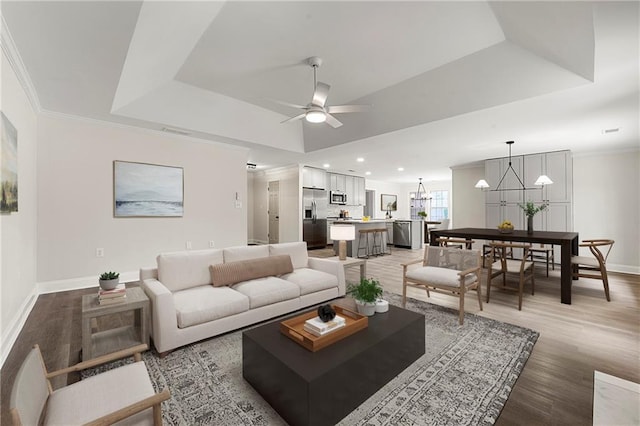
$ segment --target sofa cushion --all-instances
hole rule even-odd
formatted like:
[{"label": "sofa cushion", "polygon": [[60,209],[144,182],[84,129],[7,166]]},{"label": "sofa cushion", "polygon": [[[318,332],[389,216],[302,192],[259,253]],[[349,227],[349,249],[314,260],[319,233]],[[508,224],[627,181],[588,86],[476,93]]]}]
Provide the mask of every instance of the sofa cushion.
[{"label": "sofa cushion", "polygon": [[269,245],[269,252],[271,256],[284,255],[290,255],[294,270],[295,269],[308,267],[308,255],[306,242],[293,242],[291,243],[284,243]]},{"label": "sofa cushion", "polygon": [[[460,283],[460,277],[457,270],[438,267],[427,266],[425,267],[421,267],[408,269],[405,276],[411,280],[420,281],[426,283],[440,286],[459,287]],[[465,277],[465,284],[470,284],[476,280],[476,274],[470,274]]]},{"label": "sofa cushion", "polygon": [[266,245],[258,245],[256,246],[240,246],[227,248],[223,249],[224,253],[224,263],[252,259],[256,258],[269,257],[269,247]]},{"label": "sofa cushion", "polygon": [[250,308],[253,309],[263,306],[279,302],[296,298],[300,296],[300,287],[294,283],[275,277],[266,277],[242,282],[234,285],[231,288],[243,294],[249,298]]},{"label": "sofa cushion", "polygon": [[209,266],[213,264],[223,263],[223,250],[219,249],[211,250],[199,250],[164,253],[157,256],[158,270],[158,280],[161,282],[172,292],[203,285],[211,284],[211,276],[209,272]]},{"label": "sofa cushion", "polygon": [[293,268],[290,256],[285,255],[273,256],[232,262],[227,262],[210,266],[211,272],[211,281],[214,286],[225,286],[253,279],[271,276],[279,276],[293,271]]},{"label": "sofa cushion", "polygon": [[301,295],[304,295],[331,288],[338,287],[338,278],[334,275],[325,272],[307,268],[299,268],[290,273],[280,277],[299,286]]},{"label": "sofa cushion", "polygon": [[246,311],[249,309],[249,301],[248,297],[227,287],[214,287],[210,285],[205,285],[177,292],[173,294],[177,317],[178,327],[183,328],[207,322]]}]

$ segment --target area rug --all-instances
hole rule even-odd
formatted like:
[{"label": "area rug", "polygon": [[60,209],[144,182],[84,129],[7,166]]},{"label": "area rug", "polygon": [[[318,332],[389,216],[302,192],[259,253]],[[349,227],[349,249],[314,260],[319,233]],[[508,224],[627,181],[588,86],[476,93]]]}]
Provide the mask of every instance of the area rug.
[{"label": "area rug", "polygon": [[[340,425],[489,425],[495,423],[509,395],[531,352],[539,334],[531,330],[466,313],[463,326],[458,326],[458,311],[409,298],[405,308],[425,314],[426,353],[409,367],[341,421]],[[172,398],[163,404],[163,420],[166,425],[286,425],[282,419],[242,377],[242,330],[183,347],[160,359],[154,351],[145,352],[144,358],[155,388],[159,390],[169,388]],[[385,292],[385,298],[392,304],[400,306],[401,296]],[[118,364],[112,364],[89,372],[90,376]]]}]

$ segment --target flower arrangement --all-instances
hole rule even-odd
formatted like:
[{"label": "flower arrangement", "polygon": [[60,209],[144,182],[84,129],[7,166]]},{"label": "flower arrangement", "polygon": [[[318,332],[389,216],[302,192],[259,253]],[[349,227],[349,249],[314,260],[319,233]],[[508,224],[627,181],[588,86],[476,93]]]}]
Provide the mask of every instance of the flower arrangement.
[{"label": "flower arrangement", "polygon": [[527,217],[532,217],[539,212],[546,209],[547,205],[545,204],[541,204],[540,206],[536,206],[534,203],[529,201],[524,204],[524,205],[519,203],[518,205],[524,212]]}]

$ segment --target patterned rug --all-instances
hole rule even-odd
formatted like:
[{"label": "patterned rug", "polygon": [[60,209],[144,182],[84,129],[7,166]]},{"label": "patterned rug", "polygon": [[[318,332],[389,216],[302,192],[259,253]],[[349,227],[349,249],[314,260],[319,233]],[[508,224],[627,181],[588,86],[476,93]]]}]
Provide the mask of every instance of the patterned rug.
[{"label": "patterned rug", "polygon": [[[426,353],[409,367],[341,421],[340,425],[488,425],[494,424],[530,354],[539,334],[531,330],[466,313],[464,325],[459,327],[457,311],[409,298],[406,308],[425,314]],[[159,391],[167,387],[173,396],[163,404],[163,416],[165,425],[286,425],[282,419],[242,377],[242,330],[180,348],[161,360],[154,351],[145,352],[144,358],[155,388]],[[401,296],[385,292],[385,299],[400,307]],[[91,370],[90,375],[114,367],[117,363]]]}]

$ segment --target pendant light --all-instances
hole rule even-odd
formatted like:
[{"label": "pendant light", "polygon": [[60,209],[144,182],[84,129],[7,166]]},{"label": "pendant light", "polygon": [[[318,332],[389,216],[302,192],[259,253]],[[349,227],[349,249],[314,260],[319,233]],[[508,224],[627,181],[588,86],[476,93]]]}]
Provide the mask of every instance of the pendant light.
[{"label": "pendant light", "polygon": [[[546,185],[552,184],[553,182],[547,175],[540,175],[533,185],[541,187],[539,188],[525,187],[523,181],[512,167],[511,145],[514,144],[514,141],[508,141],[505,143],[509,146],[508,166],[495,189],[489,190],[490,191],[499,191],[522,190],[533,190],[542,189]],[[500,188],[505,178],[509,171],[515,176],[520,185],[518,188]],[[481,179],[475,184],[475,188],[487,191],[490,186],[485,179]]]}]

